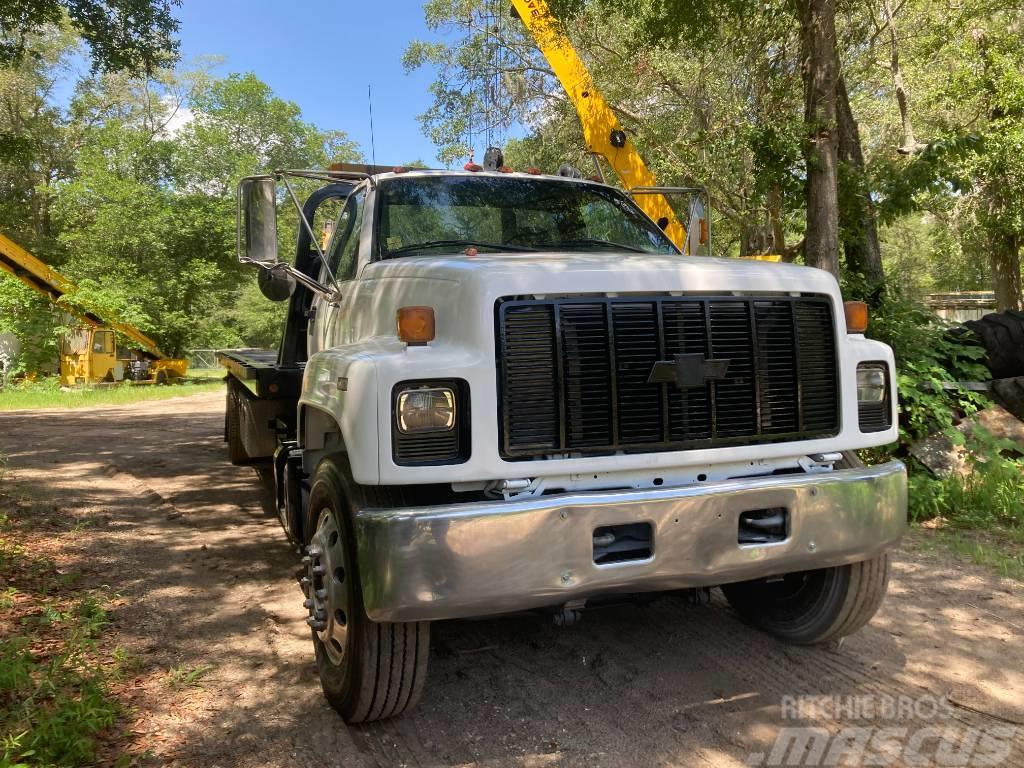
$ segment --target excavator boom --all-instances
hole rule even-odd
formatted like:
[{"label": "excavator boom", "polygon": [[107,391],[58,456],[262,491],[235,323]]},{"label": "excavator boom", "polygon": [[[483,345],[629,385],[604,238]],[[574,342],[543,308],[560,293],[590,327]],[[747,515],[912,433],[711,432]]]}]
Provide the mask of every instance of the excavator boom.
[{"label": "excavator boom", "polygon": [[[68,279],[48,266],[12,240],[0,233],[0,269],[4,270],[52,302],[57,304],[64,295],[75,292],[76,288]],[[60,304],[60,308],[76,316],[91,326],[106,325],[137,344],[155,359],[167,359],[153,340],[131,325],[117,322],[105,322],[95,313]]]},{"label": "excavator boom", "polygon": [[[514,8],[530,32],[576,109],[581,121],[588,150],[603,157],[615,171],[627,190],[657,186],[657,180],[622,129],[614,112],[601,95],[589,71],[570,42],[559,28],[558,22],[550,11],[545,0],[512,0]],[[667,221],[666,233],[684,252],[687,238],[686,228],[680,221],[666,198],[659,194],[642,194],[635,197],[639,207],[656,222]]]}]

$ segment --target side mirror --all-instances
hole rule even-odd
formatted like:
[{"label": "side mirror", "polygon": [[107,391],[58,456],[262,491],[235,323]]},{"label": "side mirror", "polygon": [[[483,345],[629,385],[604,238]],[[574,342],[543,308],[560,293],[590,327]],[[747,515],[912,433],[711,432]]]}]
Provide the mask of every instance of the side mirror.
[{"label": "side mirror", "polygon": [[256,263],[268,267],[277,263],[277,224],[276,183],[273,177],[261,176],[245,178],[238,185],[238,219],[237,228],[239,260],[248,263]]},{"label": "side mirror", "polygon": [[258,276],[258,286],[261,292],[268,300],[277,302],[289,299],[293,293],[297,284],[294,276],[289,272],[285,270],[261,267]]}]

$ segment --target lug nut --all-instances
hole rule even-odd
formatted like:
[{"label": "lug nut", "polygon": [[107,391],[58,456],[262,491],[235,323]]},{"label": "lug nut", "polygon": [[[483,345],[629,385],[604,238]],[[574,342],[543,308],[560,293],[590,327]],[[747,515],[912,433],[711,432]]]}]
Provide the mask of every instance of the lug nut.
[{"label": "lug nut", "polygon": [[306,609],[310,609],[313,607],[314,603],[312,599],[307,599],[303,601],[303,605]]},{"label": "lug nut", "polygon": [[320,589],[315,591],[315,595],[318,599],[323,600],[327,598],[327,589]]},{"label": "lug nut", "polygon": [[308,566],[312,562],[312,558],[308,555],[307,555],[303,557],[301,561],[303,564]]},{"label": "lug nut", "polygon": [[323,575],[326,571],[325,567],[321,565],[317,565],[313,567],[312,572],[315,575]]},{"label": "lug nut", "polygon": [[324,621],[313,618],[315,617],[310,617],[305,621],[311,628],[317,631],[321,631],[325,629],[326,625]]}]

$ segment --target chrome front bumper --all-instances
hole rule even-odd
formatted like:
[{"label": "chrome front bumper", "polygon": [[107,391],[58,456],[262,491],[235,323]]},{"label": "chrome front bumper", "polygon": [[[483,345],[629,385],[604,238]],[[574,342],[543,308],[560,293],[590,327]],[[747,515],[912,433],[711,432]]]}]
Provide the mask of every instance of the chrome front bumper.
[{"label": "chrome front bumper", "polygon": [[[883,465],[814,474],[739,479],[680,488],[553,495],[519,501],[471,503],[429,507],[359,511],[356,519],[360,573],[367,615],[377,621],[433,620],[493,614],[559,604],[600,594],[665,590],[712,585],[854,562],[874,557],[898,542],[906,526],[907,495],[905,466],[895,461]],[[653,555],[643,560],[601,565],[594,563],[593,532],[598,527],[648,521],[653,529]],[[787,539],[762,546],[738,544],[739,517],[743,512],[784,506],[790,519]]]}]

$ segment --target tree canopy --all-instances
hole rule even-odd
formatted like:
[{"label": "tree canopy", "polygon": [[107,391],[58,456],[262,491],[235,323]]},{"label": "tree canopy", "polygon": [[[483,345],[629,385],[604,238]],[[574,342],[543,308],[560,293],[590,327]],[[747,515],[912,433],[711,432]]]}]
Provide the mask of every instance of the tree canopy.
[{"label": "tree canopy", "polygon": [[70,25],[88,46],[94,71],[129,71],[135,73],[150,73],[177,60],[178,42],[175,37],[179,24],[172,14],[172,7],[180,5],[181,0],[0,0],[0,65],[18,64],[26,57],[36,57],[40,52],[36,46],[40,34],[55,26]]},{"label": "tree canopy", "polygon": [[[807,241],[822,242],[810,229],[809,207],[819,197],[810,188],[824,161],[834,162],[834,238],[828,247],[852,286],[878,285],[885,265],[892,283],[912,293],[996,288],[1002,307],[1020,306],[1021,201],[1024,191],[1021,169],[1024,8],[998,0],[935,3],[930,0],[805,0],[801,2],[638,0],[625,5],[604,0],[551,0],[550,5],[624,127],[662,184],[707,186],[713,200],[716,255],[745,255],[770,252],[824,266],[821,253],[808,253]],[[577,115],[523,26],[489,0],[430,0],[424,4],[428,27],[447,29],[455,45],[415,42],[406,49],[406,67],[435,67],[434,101],[420,119],[447,159],[460,157],[518,123],[527,127],[527,137],[507,143],[506,157],[515,164],[553,169],[568,160],[589,171]],[[835,42],[814,53],[807,46],[824,38]],[[827,158],[818,151],[825,142],[833,146]],[[831,26],[819,26],[830,12]]]},{"label": "tree canopy", "polygon": [[[133,323],[172,355],[194,348],[274,344],[282,309],[259,296],[251,271],[240,266],[235,259],[234,189],[239,177],[277,167],[323,167],[330,162],[362,160],[360,150],[342,131],[322,130],[304,120],[298,105],[281,99],[251,72],[216,77],[207,70],[182,71],[160,70],[147,77],[121,73],[93,73],[80,80],[68,104],[55,103],[50,93],[80,39],[68,30],[53,25],[29,42],[38,55],[0,69],[0,134],[8,137],[0,154],[0,210],[6,234],[69,277],[80,289],[66,302],[103,309],[103,316]],[[24,339],[22,367],[34,367],[53,356],[52,333],[64,320],[40,298],[11,278],[0,279],[0,331],[13,331]]]}]

